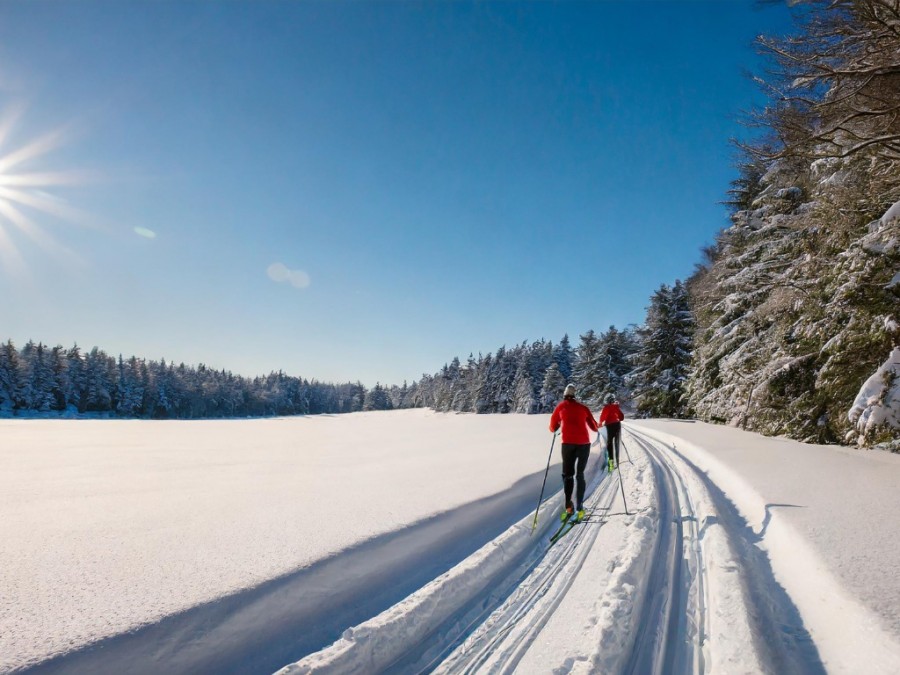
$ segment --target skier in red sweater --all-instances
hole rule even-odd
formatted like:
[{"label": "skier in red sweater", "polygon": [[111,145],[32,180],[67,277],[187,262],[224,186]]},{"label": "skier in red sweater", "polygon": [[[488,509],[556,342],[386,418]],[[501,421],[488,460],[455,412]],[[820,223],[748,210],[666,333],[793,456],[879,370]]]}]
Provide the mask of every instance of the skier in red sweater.
[{"label": "skier in red sweater", "polygon": [[[590,439],[588,430],[598,431],[599,427],[588,407],[575,400],[575,386],[569,383],[564,390],[564,400],[559,403],[552,414],[549,428],[554,433],[562,426],[562,471],[565,499],[565,511],[560,518],[564,520],[574,512],[578,521],[584,518],[584,503],[585,484],[584,473],[590,453]],[[576,508],[571,499],[575,480],[577,479]]]},{"label": "skier in red sweater", "polygon": [[[615,399],[614,395],[610,393],[605,396],[604,402],[605,404],[599,416],[599,426],[607,426],[607,439],[608,467],[610,474],[619,463],[619,450],[621,442],[621,423],[624,419],[624,415]],[[615,441],[615,454],[612,448]]]}]

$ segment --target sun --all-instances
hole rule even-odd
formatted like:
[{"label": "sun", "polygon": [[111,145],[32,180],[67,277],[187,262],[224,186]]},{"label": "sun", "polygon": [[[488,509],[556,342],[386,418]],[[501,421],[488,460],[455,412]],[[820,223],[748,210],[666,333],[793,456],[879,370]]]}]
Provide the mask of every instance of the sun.
[{"label": "sun", "polygon": [[28,274],[26,260],[16,244],[17,239],[24,237],[52,256],[59,258],[76,259],[75,254],[56,240],[43,224],[44,216],[51,216],[55,222],[84,222],[85,216],[51,192],[54,187],[79,184],[85,180],[86,173],[73,171],[46,171],[41,165],[46,162],[46,157],[65,141],[65,128],[56,129],[11,150],[7,149],[12,132],[24,113],[26,107],[19,105],[9,108],[0,115],[0,267],[8,276],[21,277]]}]

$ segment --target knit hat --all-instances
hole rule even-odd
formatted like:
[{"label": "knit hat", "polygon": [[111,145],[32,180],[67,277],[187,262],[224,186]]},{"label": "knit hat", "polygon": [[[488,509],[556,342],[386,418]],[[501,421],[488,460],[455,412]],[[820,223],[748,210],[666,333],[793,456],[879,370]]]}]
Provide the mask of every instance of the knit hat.
[{"label": "knit hat", "polygon": [[604,401],[606,404],[610,404],[614,402],[615,400],[615,396],[611,393],[607,393],[605,397],[604,396]]},{"label": "knit hat", "polygon": [[568,384],[564,391],[564,397],[574,397],[576,394],[576,390],[574,384]]}]

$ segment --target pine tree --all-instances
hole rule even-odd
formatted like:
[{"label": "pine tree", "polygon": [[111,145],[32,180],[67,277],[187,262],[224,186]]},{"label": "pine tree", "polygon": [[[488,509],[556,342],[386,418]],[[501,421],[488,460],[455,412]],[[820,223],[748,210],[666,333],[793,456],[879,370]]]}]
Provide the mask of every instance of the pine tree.
[{"label": "pine tree", "polygon": [[32,398],[31,409],[41,412],[48,412],[54,408],[55,399],[53,393],[54,381],[50,357],[43,344],[39,343],[35,349],[32,361],[31,376],[31,386]]},{"label": "pine tree", "polygon": [[565,334],[559,344],[552,348],[552,356],[554,361],[557,365],[560,373],[563,378],[567,383],[572,380],[573,368],[573,363],[575,356],[567,334]]},{"label": "pine tree", "polygon": [[589,406],[598,406],[602,401],[605,390],[602,374],[603,370],[602,354],[600,350],[600,342],[593,329],[580,336],[580,344],[576,351],[576,358],[573,370],[573,383],[576,387],[580,399]]},{"label": "pine tree", "polygon": [[535,395],[534,386],[529,376],[525,367],[520,367],[517,373],[514,388],[513,412],[519,413],[530,414],[537,412],[539,407],[538,397]]},{"label": "pine tree", "polygon": [[560,372],[557,364],[553,363],[547,370],[543,382],[540,399],[542,412],[551,412],[562,398],[563,392],[567,383]]},{"label": "pine tree", "polygon": [[85,369],[85,361],[77,344],[75,344],[67,353],[67,368],[69,384],[69,391],[67,394],[67,403],[75,406],[78,412],[84,412],[86,408],[86,401],[87,381]]},{"label": "pine tree", "polygon": [[13,343],[10,339],[6,344],[0,346],[0,413],[11,414],[17,407],[20,396],[19,378],[20,374],[19,355]]},{"label": "pine tree", "polygon": [[375,387],[368,391],[364,404],[363,411],[389,410],[392,408],[391,401],[385,388],[380,385],[380,383],[376,383]]},{"label": "pine tree", "polygon": [[68,405],[68,394],[70,387],[68,379],[68,363],[66,351],[62,346],[55,346],[50,353],[50,365],[52,373],[52,377],[51,394],[53,398],[53,402],[52,409],[58,411],[65,411]]},{"label": "pine tree", "polygon": [[635,356],[636,367],[630,378],[634,389],[634,398],[640,414],[648,416],[679,417],[686,415],[688,410],[684,397],[684,389],[690,366],[693,329],[694,323],[685,286],[681,281],[677,281],[671,288],[664,284],[653,294],[644,326],[637,331],[642,345]]}]

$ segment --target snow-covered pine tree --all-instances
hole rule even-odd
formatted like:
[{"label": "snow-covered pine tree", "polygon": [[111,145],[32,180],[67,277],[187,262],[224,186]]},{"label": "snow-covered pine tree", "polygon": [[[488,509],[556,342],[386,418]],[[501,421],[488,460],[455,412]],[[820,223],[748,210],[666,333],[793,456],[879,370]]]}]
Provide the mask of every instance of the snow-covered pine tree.
[{"label": "snow-covered pine tree", "polygon": [[31,389],[33,398],[30,409],[41,412],[48,412],[54,409],[55,399],[53,394],[54,380],[50,355],[42,343],[38,343],[33,354],[31,372],[32,384]]},{"label": "snow-covered pine tree", "polygon": [[132,356],[127,362],[123,361],[121,354],[118,361],[119,391],[119,400],[116,411],[120,416],[129,417],[137,417],[141,415],[144,392],[144,387],[141,381],[142,377],[140,366],[136,358]]},{"label": "snow-covered pine tree", "polygon": [[38,346],[30,339],[25,345],[20,352],[18,361],[19,369],[18,379],[19,383],[19,408],[25,410],[34,410],[38,397],[35,392],[34,387],[34,368],[35,354]]},{"label": "snow-covered pine tree", "polygon": [[578,392],[578,398],[586,404],[592,407],[598,406],[602,401],[605,390],[603,378],[603,367],[602,354],[600,350],[600,341],[593,329],[580,336],[580,343],[577,349],[572,378]]},{"label": "snow-covered pine tree", "polygon": [[562,398],[565,387],[567,383],[560,372],[558,364],[554,363],[546,371],[542,385],[540,402],[542,412],[552,412],[555,407]]},{"label": "snow-covered pine tree", "polygon": [[85,411],[92,412],[107,412],[113,409],[113,398],[115,365],[110,366],[111,359],[95,346],[88,355],[85,364],[86,387],[85,398]]},{"label": "snow-covered pine tree", "polygon": [[18,405],[20,398],[20,388],[19,381],[20,375],[19,354],[12,341],[8,341],[0,347],[0,414],[11,415]]},{"label": "snow-covered pine tree", "polygon": [[528,414],[532,414],[538,411],[539,407],[539,402],[534,390],[534,386],[528,374],[527,363],[520,366],[517,372],[514,387],[513,412]]},{"label": "snow-covered pine tree", "polygon": [[67,395],[67,401],[69,405],[74,405],[78,412],[85,412],[87,381],[85,370],[85,360],[76,342],[67,352],[67,367],[69,386],[69,391]]},{"label": "snow-covered pine tree", "polygon": [[629,402],[630,396],[627,380],[633,368],[633,357],[639,348],[633,330],[628,329],[620,331],[615,326],[611,327],[599,337],[597,348],[597,360],[598,364],[595,383],[597,390],[613,394],[620,402],[625,403]]},{"label": "snow-covered pine tree", "polygon": [[53,397],[53,402],[52,409],[56,411],[65,411],[68,405],[70,386],[68,376],[68,363],[66,350],[62,346],[58,345],[50,351],[50,364],[52,375],[52,380],[51,393]]},{"label": "snow-covered pine tree", "polygon": [[567,383],[571,382],[573,370],[574,352],[572,348],[567,334],[565,334],[559,343],[554,347],[552,347],[552,356],[553,360],[558,366],[560,374]]},{"label": "snow-covered pine tree", "polygon": [[664,284],[652,296],[645,323],[638,331],[641,347],[635,355],[635,368],[629,379],[638,413],[645,416],[664,417],[681,417],[687,415],[689,410],[684,397],[685,382],[689,373],[694,322],[690,307],[687,291],[680,279],[672,288]]},{"label": "snow-covered pine tree", "polygon": [[379,382],[374,387],[368,391],[363,408],[366,411],[377,411],[390,410],[392,407],[390,399],[386,390]]},{"label": "snow-covered pine tree", "polygon": [[793,35],[758,39],[762,52],[769,56],[765,75],[758,78],[771,98],[750,120],[764,131],[740,146],[739,175],[731,190],[732,225],[722,232],[689,283],[698,323],[688,397],[699,418],[730,423],[769,434],[782,434],[812,442],[884,442],[900,448],[900,426],[860,436],[848,414],[861,387],[898,345],[900,285],[893,283],[899,262],[900,221],[885,217],[900,200],[900,31],[900,6],[880,0],[810,0]]}]

